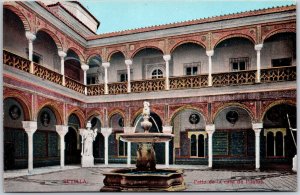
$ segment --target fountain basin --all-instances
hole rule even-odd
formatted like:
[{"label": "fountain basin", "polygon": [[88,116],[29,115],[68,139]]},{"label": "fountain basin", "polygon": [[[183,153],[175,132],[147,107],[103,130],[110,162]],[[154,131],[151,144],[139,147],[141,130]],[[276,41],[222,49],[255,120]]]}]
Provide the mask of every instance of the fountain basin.
[{"label": "fountain basin", "polygon": [[138,143],[160,143],[168,141],[170,141],[174,136],[173,134],[161,133],[133,133],[131,134],[120,134],[120,138],[122,141]]},{"label": "fountain basin", "polygon": [[104,183],[104,187],[100,191],[112,192],[131,191],[138,192],[136,191],[142,192],[147,191],[147,192],[151,191],[155,192],[156,191],[181,191],[186,189],[184,182],[183,175],[183,171],[179,169],[158,169],[154,171],[139,171],[133,168],[127,168],[123,169],[117,169],[107,173],[103,173],[105,176]]}]

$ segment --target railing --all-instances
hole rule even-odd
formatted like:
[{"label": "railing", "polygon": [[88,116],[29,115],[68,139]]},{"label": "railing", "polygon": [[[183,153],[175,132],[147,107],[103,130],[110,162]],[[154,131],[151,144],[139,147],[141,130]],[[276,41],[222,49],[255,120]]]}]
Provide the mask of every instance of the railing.
[{"label": "railing", "polygon": [[261,82],[267,83],[270,82],[288,81],[292,81],[296,80],[296,66],[287,66],[283,67],[279,67],[275,68],[263,69],[261,71]]},{"label": "railing", "polygon": [[94,85],[88,85],[87,88],[87,95],[89,96],[93,96],[104,95],[104,84],[98,84]]},{"label": "railing", "polygon": [[195,76],[191,76],[177,77],[172,77],[169,79],[170,85],[170,89],[180,89],[195,88],[199,88],[208,86],[208,75],[199,75]]},{"label": "railing", "polygon": [[30,72],[30,66],[31,62],[29,60],[12,53],[5,50],[3,50],[3,64],[5,64],[21,70],[26,72]]},{"label": "railing", "polygon": [[256,70],[251,70],[249,71],[230,72],[222,73],[212,74],[212,86],[223,86],[234,85],[253,84],[255,83],[256,75]]},{"label": "railing", "polygon": [[62,85],[62,81],[63,77],[62,75],[54,71],[48,69],[38,64],[34,63],[33,64],[33,74],[43,79],[45,79],[52,82],[56,83],[60,85]]},{"label": "railing", "polygon": [[165,78],[161,78],[157,79],[151,79],[147,80],[133,81],[131,83],[131,92],[136,92],[134,93],[141,92],[146,92],[157,91],[161,91],[165,89]]},{"label": "railing", "polygon": [[127,82],[119,82],[115,83],[110,83],[108,84],[108,88],[109,94],[123,94],[127,93]]},{"label": "railing", "polygon": [[85,85],[68,77],[65,76],[65,86],[68,88],[83,94],[85,93]]}]

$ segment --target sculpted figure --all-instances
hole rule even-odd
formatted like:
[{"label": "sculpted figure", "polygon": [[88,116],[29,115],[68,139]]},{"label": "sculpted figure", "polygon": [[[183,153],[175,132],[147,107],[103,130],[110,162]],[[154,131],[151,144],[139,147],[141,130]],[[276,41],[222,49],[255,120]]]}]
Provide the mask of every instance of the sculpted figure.
[{"label": "sculpted figure", "polygon": [[143,105],[144,104],[143,112],[143,116],[145,116],[149,118],[150,114],[150,103],[145,101],[144,101]]},{"label": "sculpted figure", "polygon": [[93,154],[93,140],[94,142],[97,135],[97,129],[93,129],[95,130],[86,130],[83,136],[84,146],[83,155],[88,156],[94,155]]}]

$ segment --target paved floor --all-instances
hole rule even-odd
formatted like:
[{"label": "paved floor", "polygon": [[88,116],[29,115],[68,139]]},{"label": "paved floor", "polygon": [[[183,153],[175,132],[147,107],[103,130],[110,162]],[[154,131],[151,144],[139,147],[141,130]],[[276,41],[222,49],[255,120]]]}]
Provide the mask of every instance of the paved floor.
[{"label": "paved floor", "polygon": [[[267,172],[245,171],[210,170],[208,170],[206,166],[172,166],[172,168],[184,168],[184,177],[187,189],[186,191],[297,191],[297,174],[292,172],[281,172],[271,171]],[[4,173],[4,188],[5,192],[63,192],[69,191],[88,192],[98,192],[103,185],[103,181],[104,177],[101,173],[109,171],[121,165],[110,165],[109,169],[100,165],[92,168],[81,168],[77,166],[69,166],[62,170],[58,167],[49,167],[37,169],[30,175],[24,170],[22,171],[9,171]]]}]

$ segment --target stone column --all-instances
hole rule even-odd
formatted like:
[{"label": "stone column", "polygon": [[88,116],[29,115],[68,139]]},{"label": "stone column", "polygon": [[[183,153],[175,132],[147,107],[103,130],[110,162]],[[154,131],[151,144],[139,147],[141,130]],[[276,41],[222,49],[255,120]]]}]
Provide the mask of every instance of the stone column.
[{"label": "stone column", "polygon": [[56,125],[56,131],[59,135],[60,137],[60,167],[63,168],[65,164],[65,143],[64,138],[66,134],[68,131],[68,126],[64,125]]},{"label": "stone column", "polygon": [[104,93],[107,94],[109,93],[108,88],[108,75],[107,70],[110,65],[110,63],[108,62],[103,62],[102,65],[103,66],[105,71],[104,84]]},{"label": "stone column", "polygon": [[[166,141],[165,144],[165,165],[168,166],[169,166],[169,152],[170,154],[169,149],[169,141]],[[163,133],[168,134],[172,134],[172,128],[174,127],[170,126],[163,126],[163,130],[162,128]]]},{"label": "stone column", "polygon": [[36,38],[36,35],[33,33],[29,31],[26,31],[25,35],[28,40],[29,44],[28,51],[29,49],[29,60],[32,61],[33,57],[33,42]]},{"label": "stone column", "polygon": [[67,54],[63,51],[58,51],[58,55],[60,56],[61,60],[61,74],[63,75],[62,84],[64,87],[65,85],[65,78],[64,63],[64,58],[65,58]]},{"label": "stone column", "polygon": [[105,139],[105,143],[104,141],[105,145],[104,149],[105,151],[104,150],[105,155],[105,159],[104,157],[105,161],[105,165],[108,165],[108,140],[109,136],[112,132],[112,128],[101,128],[101,132]]},{"label": "stone column", "polygon": [[263,44],[256,44],[258,45],[254,45],[256,46],[254,47],[257,52],[257,70],[256,79],[257,83],[260,83],[261,81],[261,60],[260,56],[261,58],[260,52],[263,46]]},{"label": "stone column", "polygon": [[209,157],[208,162],[208,167],[211,168],[212,168],[213,158],[213,154],[212,139],[213,134],[215,130],[215,125],[213,124],[209,124],[211,125],[206,125],[206,131],[208,135],[208,159]]},{"label": "stone column", "polygon": [[24,127],[26,134],[27,132],[28,138],[28,173],[32,173],[33,169],[33,135],[34,133],[37,129],[37,122],[35,121],[22,121],[23,129]]},{"label": "stone column", "polygon": [[255,133],[255,165],[256,169],[259,169],[260,167],[260,134],[262,127],[263,129],[263,124],[261,123],[254,123],[253,122],[252,127]]},{"label": "stone column", "polygon": [[[131,142],[127,142],[127,165],[130,166],[131,164]],[[124,127],[124,132],[125,134],[130,133],[134,133],[134,127]]]},{"label": "stone column", "polygon": [[171,55],[164,55],[163,58],[165,60],[166,64],[166,73],[165,88],[167,90],[169,90],[169,62],[171,58]]},{"label": "stone column", "polygon": [[130,67],[132,64],[132,60],[128,59],[124,61],[126,62],[125,63],[127,68],[127,92],[130,93],[131,91],[131,78],[130,71]]},{"label": "stone column", "polygon": [[207,56],[209,57],[208,60],[208,66],[209,64],[208,69],[208,86],[212,86],[212,60],[211,58],[214,54],[214,50],[208,50],[210,51],[206,51]]},{"label": "stone column", "polygon": [[89,68],[90,67],[86,64],[82,64],[81,67],[84,72],[84,79],[85,91],[85,95],[87,95],[87,85],[86,87],[87,83],[87,73],[86,73]]}]

